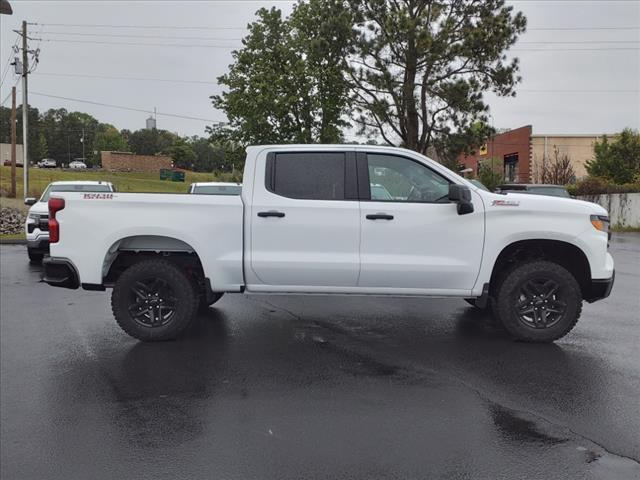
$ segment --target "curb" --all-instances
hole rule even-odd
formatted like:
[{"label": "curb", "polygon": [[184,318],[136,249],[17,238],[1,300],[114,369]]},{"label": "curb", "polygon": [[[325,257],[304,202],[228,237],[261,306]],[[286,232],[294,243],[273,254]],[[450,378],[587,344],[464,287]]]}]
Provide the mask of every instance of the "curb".
[{"label": "curb", "polygon": [[0,245],[26,245],[27,241],[23,239],[0,239]]}]

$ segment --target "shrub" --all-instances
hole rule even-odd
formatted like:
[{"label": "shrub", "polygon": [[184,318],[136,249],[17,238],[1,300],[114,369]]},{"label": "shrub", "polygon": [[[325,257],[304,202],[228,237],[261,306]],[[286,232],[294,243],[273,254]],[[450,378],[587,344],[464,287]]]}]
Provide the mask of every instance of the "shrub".
[{"label": "shrub", "polygon": [[580,181],[576,184],[567,186],[569,193],[574,196],[587,195],[613,194],[618,193],[640,193],[640,182],[627,183],[623,184],[616,184],[604,178],[598,177],[588,177],[585,179]]}]

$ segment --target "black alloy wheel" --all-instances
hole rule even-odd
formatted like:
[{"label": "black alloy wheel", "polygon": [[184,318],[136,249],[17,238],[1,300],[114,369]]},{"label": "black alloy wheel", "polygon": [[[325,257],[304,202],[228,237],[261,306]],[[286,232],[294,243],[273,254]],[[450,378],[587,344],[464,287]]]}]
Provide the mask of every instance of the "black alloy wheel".
[{"label": "black alloy wheel", "polygon": [[518,319],[526,326],[538,329],[550,328],[560,322],[565,314],[567,309],[567,304],[563,297],[563,292],[560,284],[552,279],[544,276],[540,276],[525,282],[520,289],[520,294],[517,299],[516,308]]},{"label": "black alloy wheel", "polygon": [[166,325],[173,320],[176,310],[176,305],[177,299],[174,295],[173,290],[166,281],[160,278],[147,278],[149,279],[138,280],[130,289],[131,294],[128,310],[133,319],[145,327],[157,328]]}]

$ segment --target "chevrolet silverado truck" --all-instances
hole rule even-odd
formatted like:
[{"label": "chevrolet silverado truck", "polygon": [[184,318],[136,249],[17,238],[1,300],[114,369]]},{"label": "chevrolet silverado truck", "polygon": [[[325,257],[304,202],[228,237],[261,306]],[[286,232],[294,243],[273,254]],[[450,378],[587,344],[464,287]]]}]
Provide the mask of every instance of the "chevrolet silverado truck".
[{"label": "chevrolet silverado truck", "polygon": [[415,152],[397,148],[354,145],[285,145],[248,147],[241,195],[220,195],[52,192],[49,202],[50,256],[44,259],[44,281],[53,286],[90,290],[112,288],[111,305],[115,319],[125,332],[143,342],[174,339],[190,324],[198,308],[218,301],[224,293],[422,296],[431,297],[459,297],[479,308],[489,307],[517,341],[549,342],[560,338],[574,328],[584,303],[608,297],[614,281],[614,262],[608,251],[608,219],[606,210],[595,204],[577,200],[521,194],[497,194],[482,190],[443,166]]},{"label": "chevrolet silverado truck", "polygon": [[25,225],[25,232],[27,243],[27,250],[29,259],[31,263],[40,263],[45,255],[49,253],[48,211],[48,200],[52,192],[70,191],[81,192],[114,192],[114,187],[110,182],[94,181],[57,181],[49,184],[39,199],[32,197],[27,197],[24,204],[30,206]]}]

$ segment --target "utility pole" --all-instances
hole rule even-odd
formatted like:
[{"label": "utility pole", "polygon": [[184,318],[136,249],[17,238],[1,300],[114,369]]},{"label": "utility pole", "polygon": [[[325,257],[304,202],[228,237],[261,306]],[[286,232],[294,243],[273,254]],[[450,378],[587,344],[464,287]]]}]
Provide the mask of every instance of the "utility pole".
[{"label": "utility pole", "polygon": [[11,181],[10,198],[16,198],[16,88],[14,85],[12,88],[12,100],[11,123]]},{"label": "utility pole", "polygon": [[85,155],[85,130],[83,125],[82,130],[82,136],[81,140],[82,146],[82,161],[85,162],[86,162]]},{"label": "utility pole", "polygon": [[28,112],[29,108],[28,103],[27,78],[28,72],[28,68],[27,21],[22,21],[22,53],[23,57],[22,62],[22,95],[23,99],[22,104],[23,130],[23,195],[25,199],[28,197],[28,142]]}]

